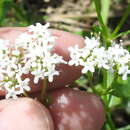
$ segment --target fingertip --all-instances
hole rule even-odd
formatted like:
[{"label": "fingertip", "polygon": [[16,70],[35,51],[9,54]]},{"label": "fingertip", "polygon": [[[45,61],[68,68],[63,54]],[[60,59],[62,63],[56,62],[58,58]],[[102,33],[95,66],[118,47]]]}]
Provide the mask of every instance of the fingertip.
[{"label": "fingertip", "polygon": [[[105,119],[105,114],[103,105],[101,101],[98,97],[93,94],[87,93],[83,91],[70,89],[71,88],[60,88],[62,89],[52,90],[50,93],[51,99],[52,97],[52,102],[49,107],[49,109],[51,113],[55,123],[57,130],[60,130],[61,127],[68,130],[74,129],[77,130],[77,129],[84,130],[100,130],[102,127],[104,123]],[[73,123],[76,122],[78,123]]]},{"label": "fingertip", "polygon": [[[0,101],[0,103],[3,103],[3,109],[0,113],[0,119],[1,123],[0,124],[0,128],[1,130],[10,129],[16,130],[17,129],[22,130],[26,129],[27,130],[44,130],[42,129],[50,130],[54,130],[54,127],[52,118],[47,108],[41,104],[37,101],[30,98],[19,98],[15,100],[12,100],[14,99]],[[32,123],[31,125],[29,124]],[[21,121],[22,119],[22,123]]]},{"label": "fingertip", "polygon": [[1,27],[0,30],[0,38],[7,40],[9,40],[11,44],[14,44],[16,38],[22,33],[26,32],[27,30],[27,28],[25,27]]}]

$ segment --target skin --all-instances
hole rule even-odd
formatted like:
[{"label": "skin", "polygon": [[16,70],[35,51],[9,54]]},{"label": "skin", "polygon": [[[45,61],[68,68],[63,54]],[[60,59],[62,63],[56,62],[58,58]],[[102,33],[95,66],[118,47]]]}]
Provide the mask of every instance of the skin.
[{"label": "skin", "polygon": [[99,98],[93,94],[88,93],[78,90],[73,90],[69,88],[61,88],[50,92],[51,99],[52,97],[52,102],[50,106],[49,105],[49,109],[53,118],[55,125],[55,130],[100,130],[104,122],[105,117],[104,112],[103,106]]},{"label": "skin", "polygon": [[[62,130],[60,129],[56,129],[61,122],[58,123],[58,122],[54,120],[59,120],[57,116],[56,117],[54,113],[63,110],[56,107],[60,104],[55,105],[57,106],[52,108],[51,107],[49,108],[55,124],[54,123],[54,127],[53,124],[49,111],[46,109],[47,108],[36,101],[32,99],[26,98],[18,98],[20,99],[12,100],[13,99],[7,100],[1,100],[0,103],[0,130],[54,130],[55,125],[55,130]],[[84,111],[88,114],[89,113],[94,122],[90,122],[88,118],[83,121],[83,120],[79,123],[84,124],[85,121],[85,123],[90,125],[90,128],[86,129],[87,127],[84,129],[80,129],[83,130],[99,130],[103,124],[104,120],[104,112],[102,104],[98,97],[88,94],[85,97],[87,102],[84,103],[90,107]],[[65,60],[69,60],[69,56],[68,47],[73,46],[77,44],[81,47],[83,47],[84,43],[84,39],[82,37],[69,33],[63,31],[55,30],[51,30],[53,29],[49,30],[51,31],[53,35],[57,36],[57,43],[55,47],[54,52],[64,57]],[[55,79],[53,83],[49,84],[49,88],[51,89],[56,88],[62,88],[66,85],[73,82],[76,79],[81,75],[80,71],[82,67],[76,67],[72,66],[72,67],[65,65],[60,65],[56,67],[61,73],[59,77],[55,77]],[[12,45],[13,45],[14,42],[16,37],[22,33],[28,30],[25,29],[27,28],[17,28],[19,27],[12,28],[8,27],[10,28],[1,28],[0,31],[0,38],[10,40]],[[82,94],[78,93],[76,93],[72,101],[68,95],[68,97],[71,102],[72,103],[67,106],[67,109],[63,111],[67,113],[69,113],[66,111],[70,110],[71,111],[73,107],[76,107],[76,102],[74,102],[76,97],[79,99],[77,103],[80,103],[80,98],[82,101]],[[39,92],[42,86],[43,81],[41,81],[36,85],[31,82],[30,83],[34,97],[39,96]],[[58,96],[60,93],[64,93],[64,91],[60,89],[55,89],[57,90],[51,90],[50,94],[56,100],[57,96],[54,96],[56,92]],[[94,104],[90,102],[93,98],[93,96],[95,97],[94,99],[98,106],[98,111],[97,108],[96,110]],[[33,80],[33,76],[29,75],[23,75],[29,77],[32,81]],[[0,95],[3,96],[6,92],[0,91]],[[70,130],[68,129],[71,125],[66,125],[66,129],[63,130]],[[78,113],[81,111],[77,109],[73,111]],[[53,104],[55,103],[57,102],[53,102]],[[68,93],[67,91],[66,94]]]},{"label": "skin", "polygon": [[20,98],[16,100],[1,100],[0,103],[0,129],[3,130],[54,130],[53,122],[50,114],[48,110],[43,105],[36,101],[30,98]]}]

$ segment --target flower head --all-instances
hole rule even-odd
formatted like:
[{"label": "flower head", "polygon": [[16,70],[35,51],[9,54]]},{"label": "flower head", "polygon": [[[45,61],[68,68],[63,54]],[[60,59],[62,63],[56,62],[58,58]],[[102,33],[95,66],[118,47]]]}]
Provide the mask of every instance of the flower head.
[{"label": "flower head", "polygon": [[8,47],[9,43],[8,41],[0,39],[0,63],[1,61],[0,68],[0,72],[1,70],[0,77],[0,83],[1,89],[2,89],[6,90],[7,94],[6,93],[6,98],[17,98],[17,95],[21,95],[22,94],[26,91],[30,91],[31,89],[29,85],[29,79],[27,78],[22,78],[24,74],[28,74],[30,73],[34,76],[34,80],[33,82],[37,84],[39,81],[39,79],[43,79],[46,77],[50,83],[51,81],[52,83],[54,76],[60,75],[58,70],[56,70],[56,65],[62,63],[66,64],[62,57],[54,53],[53,52],[53,48],[55,45],[55,41],[56,37],[54,37],[48,29],[49,25],[50,24],[42,25],[39,23],[37,23],[36,26],[32,25],[27,28],[29,32],[22,33],[16,40],[14,47],[10,48]]},{"label": "flower head", "polygon": [[107,49],[101,45],[98,39],[94,38],[94,37],[90,39],[91,38],[86,37],[85,42],[85,44],[83,48],[78,48],[78,45],[73,46],[75,47],[70,47],[69,49],[70,53],[70,57],[71,59],[68,64],[78,66],[78,65],[83,66],[82,73],[86,73],[89,71],[93,73],[97,68],[100,69],[105,69],[111,71],[116,72],[120,75],[122,75],[122,79],[125,80],[127,79],[127,75],[130,74],[130,53],[120,45],[115,43],[111,44],[113,45],[107,48],[109,49]]}]

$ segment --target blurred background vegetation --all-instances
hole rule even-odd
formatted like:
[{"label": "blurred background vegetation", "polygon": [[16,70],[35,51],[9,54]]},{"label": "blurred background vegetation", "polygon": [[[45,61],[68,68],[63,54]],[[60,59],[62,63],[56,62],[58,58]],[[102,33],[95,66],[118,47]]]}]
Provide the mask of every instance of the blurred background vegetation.
[{"label": "blurred background vegetation", "polygon": [[[81,31],[82,29],[87,30],[91,29],[93,25],[97,25],[97,18],[94,5],[93,0],[0,0],[0,26],[26,26],[30,24],[32,24],[36,22],[43,22],[41,23],[49,22],[53,24],[51,25],[57,28],[60,28],[71,31]],[[122,15],[126,7],[130,1],[130,0],[112,0],[108,3],[104,2],[107,0],[99,0],[103,6],[102,11],[106,11],[108,10],[104,10],[108,7],[103,5],[104,3],[108,5],[109,4],[110,5],[109,14],[109,22],[108,22],[111,27],[115,26]],[[129,27],[128,25],[127,28]]]},{"label": "blurred background vegetation", "polygon": [[[51,23],[51,27],[68,31],[76,33],[83,36],[87,34],[96,26],[98,25],[98,21],[96,12],[93,0],[0,0],[0,26],[27,26],[34,23],[39,22],[43,23],[49,22]],[[123,14],[125,9],[130,1],[130,0],[99,0],[99,2],[101,6],[101,11],[107,13],[101,13],[106,15],[102,16],[105,18],[107,23],[112,30],[118,23]],[[130,17],[129,17],[122,28],[121,31],[125,31],[130,29]],[[125,38],[125,45],[129,44],[128,37],[129,36],[121,37],[123,41]]]},{"label": "blurred background vegetation", "polygon": [[[99,31],[99,23],[94,4],[94,0],[0,0],[0,25],[1,27],[10,26],[27,26],[34,23],[39,22],[43,24],[50,21],[52,29],[53,28],[60,29],[78,34],[84,36],[91,33],[89,32],[92,31]],[[117,96],[114,100],[113,114],[112,114],[114,122],[117,128],[121,128],[118,130],[130,130],[130,80],[128,80],[129,82],[124,85],[126,89],[124,90],[127,90],[123,92],[124,89],[119,89],[119,95],[121,91],[123,94],[122,99],[120,99]],[[109,26],[109,30],[113,30],[118,24],[123,15],[125,10],[126,10],[128,4],[130,4],[130,0],[99,0],[99,3],[101,7],[101,10],[104,22],[106,24]],[[123,32],[129,30],[130,30],[130,15],[125,21],[119,32]],[[79,84],[83,90],[86,89],[86,85],[89,85],[88,81],[83,77],[80,78],[80,79],[76,81],[76,84]],[[125,47],[126,45],[130,51],[130,35],[126,35],[118,39],[120,40],[121,38],[124,42],[123,43]],[[122,104],[120,100],[124,100],[123,101]],[[120,86],[119,83],[118,86]]]}]

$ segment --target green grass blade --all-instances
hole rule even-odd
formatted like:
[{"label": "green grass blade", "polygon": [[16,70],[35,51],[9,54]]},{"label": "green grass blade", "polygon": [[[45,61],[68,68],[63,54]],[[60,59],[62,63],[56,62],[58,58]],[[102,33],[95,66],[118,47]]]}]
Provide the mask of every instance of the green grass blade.
[{"label": "green grass blade", "polygon": [[108,18],[110,5],[110,0],[102,0],[101,2],[102,8],[101,9],[101,13],[103,20],[104,24],[107,25]]},{"label": "green grass blade", "polygon": [[107,27],[105,25],[102,18],[101,12],[101,8],[99,0],[94,0],[96,10],[98,19],[100,24],[102,28],[102,33],[103,33],[106,38],[108,34],[108,32]]},{"label": "green grass blade", "polygon": [[116,39],[125,35],[126,35],[130,34],[130,30],[128,30],[128,31],[120,33],[119,34],[112,37],[112,40]]},{"label": "green grass blade", "polygon": [[128,7],[127,7],[125,12],[122,18],[119,23],[115,29],[112,34],[112,37],[116,35],[120,30],[126,20],[130,13],[130,5],[129,3]]}]

